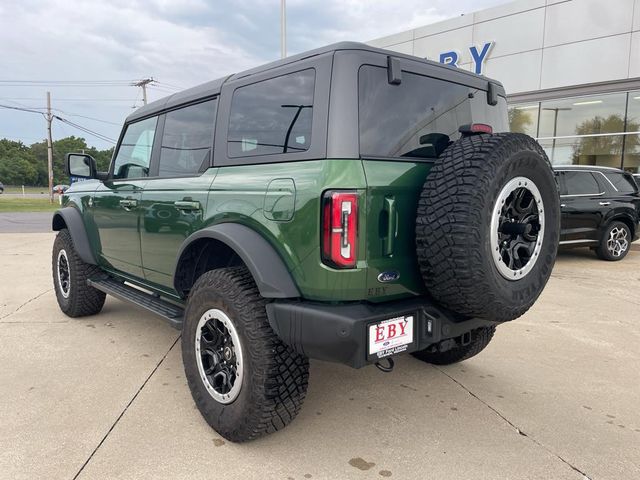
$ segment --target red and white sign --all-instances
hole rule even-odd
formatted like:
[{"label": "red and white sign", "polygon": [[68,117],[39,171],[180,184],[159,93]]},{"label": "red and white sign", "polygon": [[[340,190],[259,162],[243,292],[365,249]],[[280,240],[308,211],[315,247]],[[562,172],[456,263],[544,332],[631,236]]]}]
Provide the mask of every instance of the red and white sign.
[{"label": "red and white sign", "polygon": [[[402,316],[383,321],[369,326],[369,355],[378,354],[384,351],[384,354],[379,356],[386,356],[385,354],[391,354],[403,352],[413,340],[413,316]],[[386,351],[391,350],[391,352]]]}]

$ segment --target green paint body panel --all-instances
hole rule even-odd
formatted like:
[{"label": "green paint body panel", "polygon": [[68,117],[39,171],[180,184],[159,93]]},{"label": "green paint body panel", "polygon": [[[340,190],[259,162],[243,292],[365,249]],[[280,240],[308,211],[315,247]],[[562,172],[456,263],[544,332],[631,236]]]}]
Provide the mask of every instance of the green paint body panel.
[{"label": "green paint body panel", "polygon": [[[88,234],[100,266],[109,272],[166,296],[178,299],[179,295],[173,288],[173,278],[179,249],[188,236],[203,228],[225,222],[236,222],[255,230],[272,246],[283,260],[304,299],[330,302],[366,300],[376,302],[423,294],[424,289],[417,266],[414,240],[415,218],[418,195],[430,168],[430,163],[394,160],[356,160],[325,159],[307,161],[210,168],[199,176],[180,178],[154,178],[100,183],[87,190],[74,185],[64,199],[81,205]],[[324,192],[331,189],[357,190],[359,201],[358,222],[357,267],[352,269],[334,269],[321,262],[321,199]],[[386,284],[377,279],[382,272],[393,272],[398,278]],[[135,200],[135,207],[124,209],[121,200]]]}]

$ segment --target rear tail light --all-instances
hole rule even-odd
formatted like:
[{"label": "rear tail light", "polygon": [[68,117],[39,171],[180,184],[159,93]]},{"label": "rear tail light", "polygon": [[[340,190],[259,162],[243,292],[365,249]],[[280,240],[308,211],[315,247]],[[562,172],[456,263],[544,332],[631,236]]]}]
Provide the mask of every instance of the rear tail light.
[{"label": "rear tail light", "polygon": [[493,132],[492,126],[487,124],[477,123],[470,124],[459,126],[459,132],[464,135],[469,135],[486,133],[487,134],[492,134]]},{"label": "rear tail light", "polygon": [[322,210],[322,257],[325,264],[337,268],[355,268],[357,260],[357,236],[358,196],[356,191],[326,191],[323,197]]}]

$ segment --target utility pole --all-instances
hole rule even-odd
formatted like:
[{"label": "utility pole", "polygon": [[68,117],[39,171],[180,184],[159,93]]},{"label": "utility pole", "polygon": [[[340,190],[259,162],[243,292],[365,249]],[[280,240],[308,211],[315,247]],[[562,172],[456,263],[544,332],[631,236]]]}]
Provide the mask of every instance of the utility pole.
[{"label": "utility pole", "polygon": [[154,78],[147,78],[132,84],[133,86],[140,87],[142,88],[143,96],[143,105],[147,105],[147,93],[146,86],[151,83],[154,82]]},{"label": "utility pole", "polygon": [[286,58],[286,0],[281,0],[281,54],[281,58]]},{"label": "utility pole", "polygon": [[52,203],[54,202],[53,189],[53,161],[52,138],[52,124],[53,116],[51,110],[51,95],[49,91],[47,91],[47,112],[46,116],[47,126],[47,146],[48,168],[48,181],[50,201]]}]

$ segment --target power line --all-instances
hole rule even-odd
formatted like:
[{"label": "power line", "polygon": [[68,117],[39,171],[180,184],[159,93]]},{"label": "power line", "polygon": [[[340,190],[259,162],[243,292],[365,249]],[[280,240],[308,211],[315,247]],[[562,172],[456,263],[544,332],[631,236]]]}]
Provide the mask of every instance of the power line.
[{"label": "power line", "polygon": [[186,88],[169,83],[156,81],[156,84],[162,85],[168,87],[175,89],[178,91],[184,90]]},{"label": "power line", "polygon": [[[112,122],[92,117],[65,111],[55,108],[50,109],[55,110],[64,114],[67,115],[79,117],[103,123],[117,126],[121,126],[121,123]],[[46,107],[41,107],[23,108],[15,106],[5,105],[0,104],[0,108],[3,108],[28,112],[31,113],[37,113],[45,115],[43,112],[37,110],[46,110]]]},{"label": "power line", "polygon": [[100,119],[93,117],[83,115],[61,110],[56,108],[52,109],[62,113],[66,115],[83,118],[95,121],[106,124],[108,124],[116,126],[120,126],[123,124]]},{"label": "power line", "polygon": [[55,87],[102,87],[107,86],[114,87],[123,86],[121,87],[130,86],[132,82],[131,80],[115,81],[87,81],[77,80],[75,81],[61,80],[0,80],[0,85],[4,87],[7,86],[18,86],[31,87],[35,86],[40,87],[44,86]]},{"label": "power line", "polygon": [[[82,98],[56,98],[56,102],[61,101],[68,101],[77,102],[81,101],[98,102],[106,102],[110,101],[119,102],[129,102],[132,100],[129,98],[99,98],[101,97],[91,98],[84,97]],[[9,101],[18,100],[26,100],[41,101],[41,99],[37,97],[2,97],[0,99]]]},{"label": "power line", "polygon": [[44,116],[44,113],[35,109],[25,108],[15,106],[0,104],[0,108],[22,111],[32,113],[36,113]]},{"label": "power line", "polygon": [[0,79],[0,83],[121,83],[128,84],[134,80],[129,79],[111,80],[34,80],[30,79],[24,80],[18,80]]},{"label": "power line", "polygon": [[111,138],[99,133],[82,126],[64,118],[56,115],[52,117],[77,129],[89,134],[97,138],[110,143],[114,144],[117,142]]}]

